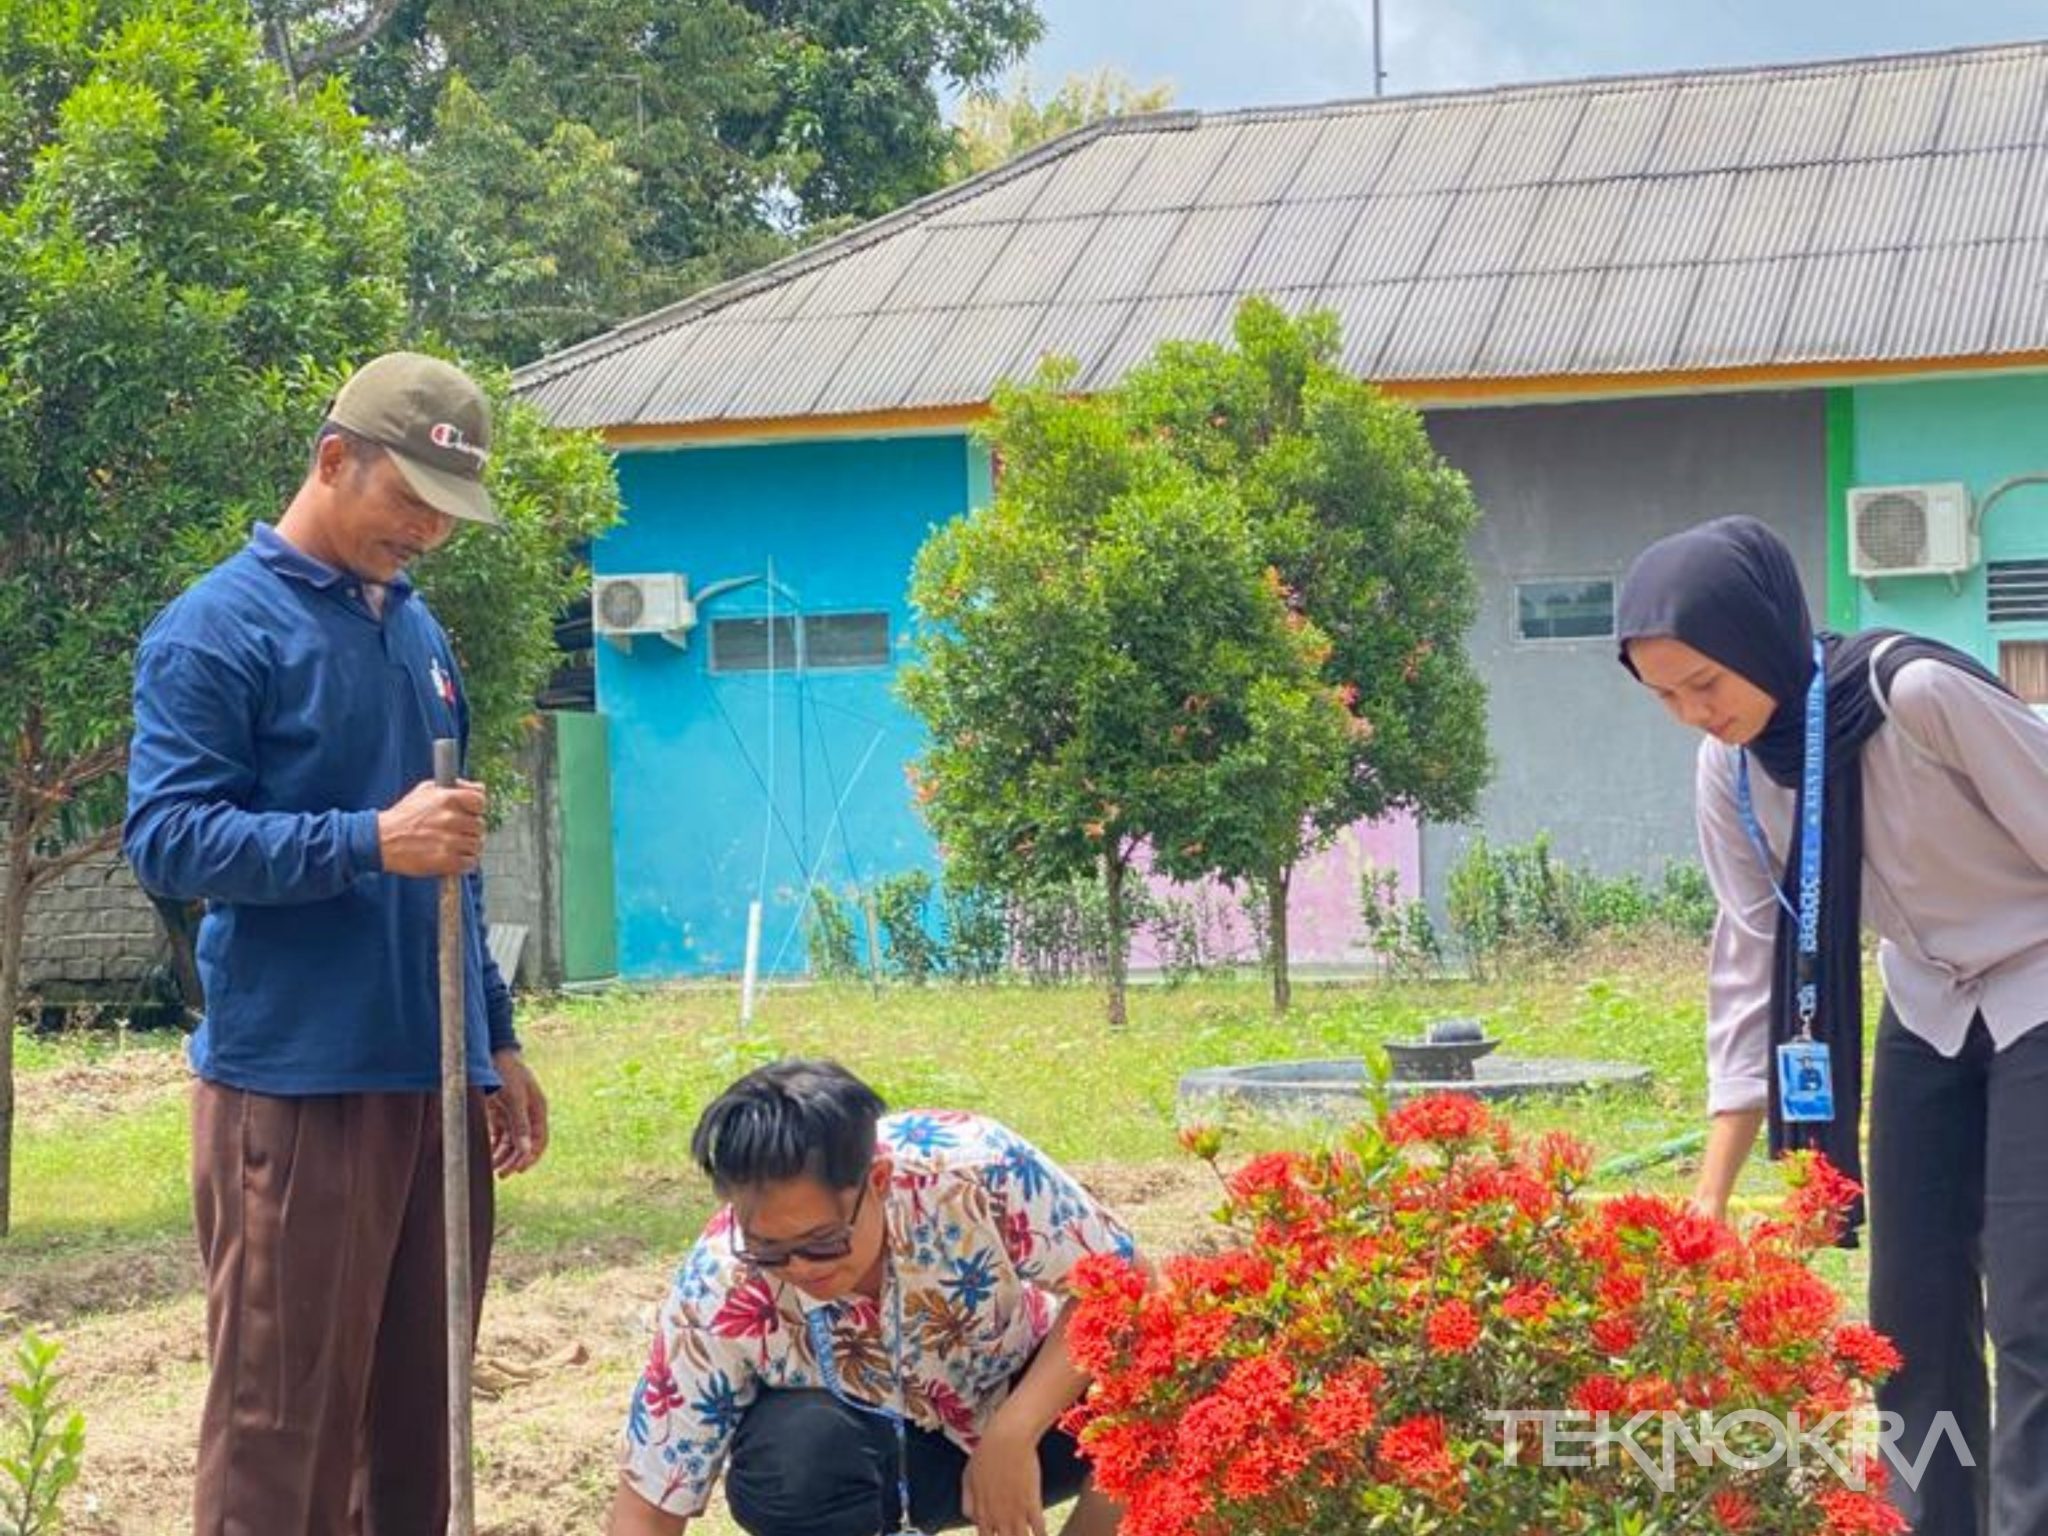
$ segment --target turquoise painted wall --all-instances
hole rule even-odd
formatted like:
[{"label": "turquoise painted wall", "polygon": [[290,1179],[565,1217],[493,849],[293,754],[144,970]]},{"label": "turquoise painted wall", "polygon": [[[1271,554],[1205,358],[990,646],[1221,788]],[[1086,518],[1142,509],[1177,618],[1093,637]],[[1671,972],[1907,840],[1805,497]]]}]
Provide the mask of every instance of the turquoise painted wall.
[{"label": "turquoise painted wall", "polygon": [[[1859,387],[1853,391],[1851,483],[1859,486],[1961,480],[1978,503],[2008,476],[2048,471],[2048,376],[2027,375],[1910,382]],[[1891,626],[1931,635],[1966,649],[1995,666],[1998,639],[2048,640],[2047,625],[1989,624],[1985,571],[1981,564],[1954,587],[1943,578],[1896,578],[1859,586],[1855,619],[1861,627]],[[2048,557],[2048,486],[2023,486],[2003,496],[1990,511],[1982,527],[1984,561]]]},{"label": "turquoise painted wall", "polygon": [[641,637],[629,655],[598,642],[598,704],[610,723],[620,973],[637,978],[737,973],[743,965],[747,904],[764,892],[763,969],[795,974],[806,967],[800,900],[811,878],[842,888],[914,867],[935,868],[933,846],[906,792],[902,766],[923,748],[919,727],[894,698],[895,666],[852,671],[714,674],[708,668],[710,621],[791,612],[887,611],[897,658],[908,646],[907,572],[929,529],[967,509],[972,487],[986,485],[986,457],[956,436],[626,452],[618,461],[627,520],[593,552],[598,573],[683,571],[693,590],[774,570],[780,593],[758,581],[704,604],[686,650]]}]

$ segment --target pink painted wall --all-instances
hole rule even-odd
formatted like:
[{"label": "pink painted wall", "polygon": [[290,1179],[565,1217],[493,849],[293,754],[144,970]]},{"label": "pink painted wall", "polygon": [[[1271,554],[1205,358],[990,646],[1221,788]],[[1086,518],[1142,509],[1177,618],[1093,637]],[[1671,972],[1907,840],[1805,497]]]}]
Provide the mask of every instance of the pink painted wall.
[{"label": "pink painted wall", "polygon": [[[1420,896],[1420,828],[1412,816],[1349,827],[1330,847],[1297,869],[1290,895],[1290,950],[1293,964],[1365,966],[1373,962],[1371,952],[1364,947],[1360,897],[1361,878],[1368,863],[1398,873],[1400,899],[1411,900]],[[1155,876],[1150,885],[1158,898],[1193,904],[1202,917],[1205,949],[1252,963],[1257,958],[1252,934],[1235,891],[1213,883],[1190,887]],[[1152,933],[1142,931],[1133,942],[1132,965],[1140,969],[1158,969],[1163,962],[1159,944]]]}]

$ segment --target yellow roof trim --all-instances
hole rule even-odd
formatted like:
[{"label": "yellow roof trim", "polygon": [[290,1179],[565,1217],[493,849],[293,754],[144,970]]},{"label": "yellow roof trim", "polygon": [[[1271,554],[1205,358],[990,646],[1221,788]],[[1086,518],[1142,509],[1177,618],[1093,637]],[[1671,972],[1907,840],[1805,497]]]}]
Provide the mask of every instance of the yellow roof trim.
[{"label": "yellow roof trim", "polygon": [[966,430],[991,414],[988,404],[977,404],[827,415],[721,420],[667,424],[639,424],[602,429],[605,445],[615,449],[647,449],[832,437],[910,435]]}]

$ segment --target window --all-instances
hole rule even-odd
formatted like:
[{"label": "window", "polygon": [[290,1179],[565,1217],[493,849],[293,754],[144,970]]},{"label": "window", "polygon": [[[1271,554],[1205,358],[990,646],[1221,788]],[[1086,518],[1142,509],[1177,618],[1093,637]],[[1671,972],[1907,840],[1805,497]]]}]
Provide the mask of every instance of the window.
[{"label": "window", "polygon": [[796,622],[794,616],[778,616],[771,621],[765,617],[718,619],[711,622],[710,669],[717,673],[794,670],[797,665],[797,641]]},{"label": "window", "polygon": [[1608,578],[1517,582],[1515,589],[1515,639],[1527,642],[1568,641],[1610,638],[1615,633],[1614,606],[1614,582]]},{"label": "window", "polygon": [[710,670],[715,673],[811,670],[840,670],[887,667],[891,660],[889,617],[884,611],[803,616],[778,616],[773,619],[772,656],[770,622],[766,617],[715,619],[710,624]]},{"label": "window", "polygon": [[891,660],[888,614],[879,612],[806,616],[802,624],[806,666],[811,669],[838,669],[887,666]]},{"label": "window", "polygon": [[2035,707],[2048,706],[2048,641],[2006,641],[1999,644],[1998,670],[2002,680],[2025,702]]}]

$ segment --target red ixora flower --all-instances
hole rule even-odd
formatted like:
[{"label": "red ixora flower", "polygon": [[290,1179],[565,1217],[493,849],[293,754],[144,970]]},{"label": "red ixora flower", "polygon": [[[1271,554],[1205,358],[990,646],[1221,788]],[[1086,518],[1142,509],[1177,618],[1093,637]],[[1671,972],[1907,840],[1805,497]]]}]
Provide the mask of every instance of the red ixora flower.
[{"label": "red ixora flower", "polygon": [[[1363,1512],[1525,1536],[1559,1536],[1579,1472],[1551,1470],[1531,1453],[1531,1424],[1519,1427],[1517,1477],[1499,1479],[1503,1403],[1626,1424],[1639,1413],[1798,1413],[1810,1427],[1861,1397],[1898,1359],[1890,1343],[1861,1324],[1843,1324],[1841,1298],[1810,1267],[1845,1184],[1810,1164],[1798,1167],[1792,1212],[1734,1227],[1706,1221],[1679,1200],[1605,1187],[1584,1191],[1591,1157],[1554,1137],[1530,1141],[1474,1099],[1444,1096],[1415,1101],[1317,1151],[1271,1152],[1235,1168],[1216,1240],[1150,1274],[1111,1261],[1077,1273],[1070,1341],[1094,1386],[1072,1417],[1104,1491],[1124,1506],[1123,1536],[1245,1536],[1278,1530],[1351,1531]],[[1782,1464],[1741,1474],[1681,1457],[1682,1492],[1696,1536],[1893,1536],[1899,1528],[1873,1482],[1793,1476]],[[1655,1520],[1665,1507],[1654,1482],[1621,1482],[1602,1495],[1615,1519]],[[1850,1455],[1851,1415],[1836,1450]]]},{"label": "red ixora flower", "polygon": [[1824,1529],[1832,1536],[1900,1536],[1911,1531],[1911,1525],[1882,1494],[1845,1488],[1835,1488],[1819,1493],[1817,1500],[1825,1522]]},{"label": "red ixora flower", "polygon": [[1462,1300],[1452,1300],[1442,1304],[1430,1314],[1425,1331],[1428,1344],[1432,1352],[1442,1355],[1467,1353],[1477,1345],[1482,1335],[1481,1323],[1473,1309]]},{"label": "red ixora flower", "polygon": [[1802,1340],[1823,1337],[1834,1322],[1840,1306],[1840,1299],[1821,1279],[1804,1269],[1790,1270],[1763,1283],[1741,1306],[1739,1327],[1745,1342],[1764,1349],[1780,1348]]},{"label": "red ixora flower", "polygon": [[1594,1344],[1604,1354],[1610,1356],[1625,1355],[1636,1343],[1640,1333],[1636,1324],[1628,1318],[1616,1316],[1597,1318],[1591,1325],[1590,1332]]},{"label": "red ixora flower", "polygon": [[1573,1393],[1572,1406],[1582,1412],[1598,1415],[1618,1413],[1626,1406],[1627,1392],[1614,1377],[1598,1373],[1583,1381]]},{"label": "red ixora flower", "polygon": [[1485,1105],[1471,1096],[1454,1094],[1435,1094],[1411,1099],[1393,1110],[1385,1122],[1384,1133],[1389,1141],[1399,1145],[1418,1143],[1446,1144],[1473,1140],[1483,1135],[1491,1119]]},{"label": "red ixora flower", "polygon": [[1430,1495],[1447,1504],[1456,1504],[1460,1477],[1449,1452],[1443,1417],[1431,1414],[1411,1417],[1390,1427],[1381,1438],[1377,1453],[1379,1464],[1390,1479]]},{"label": "red ixora flower", "polygon": [[1794,1222],[1811,1226],[1831,1240],[1842,1229],[1856,1200],[1862,1193],[1862,1187],[1818,1153],[1801,1153],[1791,1159],[1792,1190],[1787,1202],[1787,1212]]},{"label": "red ixora flower", "polygon": [[1378,1368],[1368,1363],[1355,1364],[1324,1381],[1311,1398],[1305,1416],[1309,1439],[1324,1450],[1355,1451],[1377,1416],[1376,1394],[1384,1377]]},{"label": "red ixora flower", "polygon": [[1833,1341],[1834,1355],[1867,1381],[1880,1381],[1900,1368],[1902,1360],[1899,1352],[1888,1337],[1865,1324],[1851,1323],[1837,1329]]},{"label": "red ixora flower", "polygon": [[1541,1281],[1516,1283],[1501,1301],[1500,1310],[1506,1316],[1520,1323],[1532,1323],[1544,1319],[1557,1304],[1559,1299],[1553,1287]]},{"label": "red ixora flower", "polygon": [[1754,1529],[1756,1518],[1755,1505],[1749,1497],[1738,1489],[1723,1489],[1712,1497],[1709,1507],[1720,1529],[1734,1536],[1743,1536]]}]

